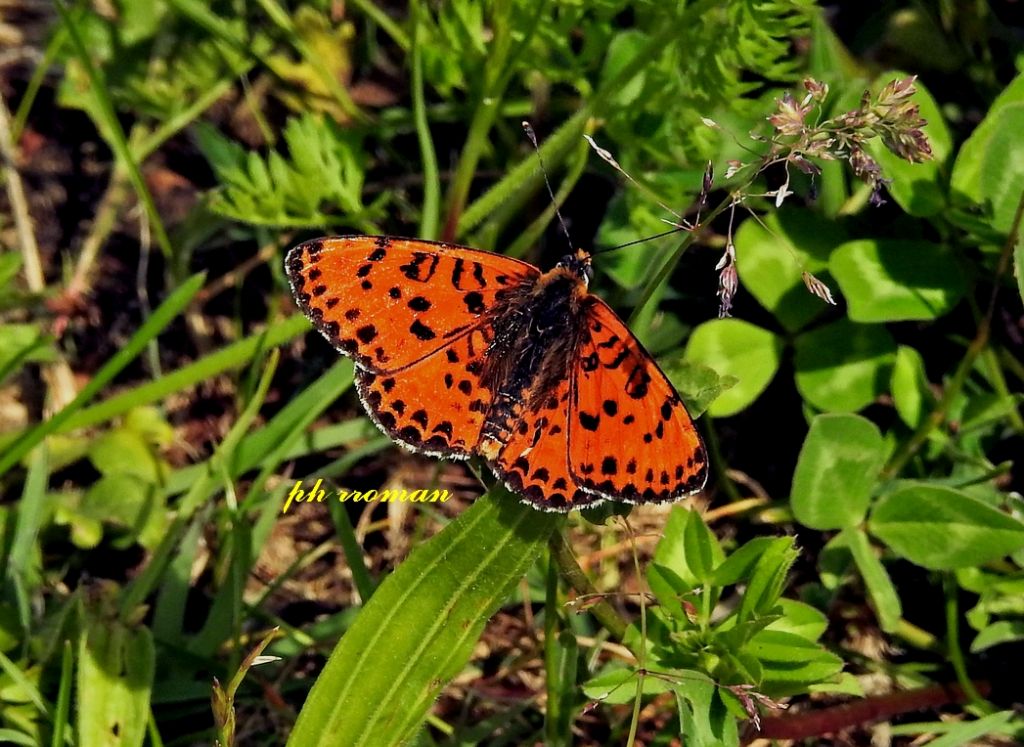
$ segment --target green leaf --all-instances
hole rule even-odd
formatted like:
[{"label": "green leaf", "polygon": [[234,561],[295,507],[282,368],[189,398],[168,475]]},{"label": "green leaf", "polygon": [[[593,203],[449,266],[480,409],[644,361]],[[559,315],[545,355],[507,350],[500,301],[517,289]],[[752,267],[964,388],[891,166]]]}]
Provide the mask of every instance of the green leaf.
[{"label": "green leaf", "polygon": [[751,579],[742,597],[737,614],[738,622],[744,622],[758,616],[767,615],[775,608],[784,587],[787,573],[799,554],[791,537],[779,537],[772,540],[758,560],[751,575]]},{"label": "green leaf", "polygon": [[1024,143],[1018,135],[1024,130],[1024,74],[1020,74],[1003,91],[989,109],[985,117],[960,149],[951,174],[951,190],[956,196],[987,207],[990,211],[992,227],[1005,235],[1010,229],[1016,207],[1024,188]]},{"label": "green leaf", "polygon": [[716,417],[725,417],[740,412],[753,402],[767,386],[778,368],[781,355],[782,343],[775,335],[759,327],[737,319],[717,319],[702,324],[695,329],[688,342],[684,358],[712,367],[721,376],[731,376],[737,380],[736,385],[721,394],[708,408],[708,413]]},{"label": "green leaf", "polygon": [[523,505],[505,490],[498,489],[478,500],[443,531],[420,546],[382,583],[338,644],[306,700],[289,740],[290,745],[373,745],[396,744],[413,737],[443,686],[464,667],[487,620],[504,600],[543,549],[548,537],[560,524],[560,519]]},{"label": "green leaf", "polygon": [[1015,240],[1016,242],[1014,250],[1014,273],[1017,279],[1018,292],[1022,300],[1024,300],[1024,222],[1022,222]]},{"label": "green leaf", "polygon": [[852,527],[844,530],[844,535],[859,571],[867,587],[868,593],[882,629],[886,632],[895,632],[902,617],[902,610],[900,598],[889,575],[873,551],[867,536],[861,529]]},{"label": "green leaf", "polygon": [[746,650],[760,661],[762,669],[762,681],[759,688],[762,692],[776,696],[804,691],[809,685],[832,678],[842,670],[843,663],[840,658],[826,651],[819,645],[799,635],[769,629],[758,634],[748,643]]},{"label": "green leaf", "polygon": [[1024,523],[959,491],[940,486],[921,484],[912,484],[894,491],[881,499],[872,512],[869,524],[871,533],[887,544],[898,554],[914,563],[930,569],[948,569],[977,565],[997,559],[1024,547]]},{"label": "green leaf", "polygon": [[639,686],[645,695],[656,695],[673,690],[671,683],[661,678],[646,676],[641,679],[637,671],[625,668],[610,667],[587,681],[582,687],[584,694],[593,699],[607,704],[622,704],[632,702],[635,698]]},{"label": "green leaf", "polygon": [[830,270],[836,279],[849,306],[849,316],[853,321],[865,323],[910,320],[931,320],[950,312],[966,290],[963,270],[948,249],[932,242],[889,239],[849,241],[835,250],[830,261]]},{"label": "green leaf", "polygon": [[885,445],[881,434],[874,424],[862,417],[850,414],[822,414],[814,418],[802,447],[793,477],[791,503],[794,515],[799,522],[813,529],[837,529],[858,524],[864,518],[875,482],[885,459]]},{"label": "green leaf", "polygon": [[688,520],[685,527],[683,541],[683,548],[687,565],[698,585],[705,585],[712,575],[713,569],[724,560],[724,554],[715,536],[705,523],[699,511],[691,509],[687,510]]},{"label": "green leaf", "polygon": [[[749,219],[743,222],[736,234],[737,267],[742,287],[749,291],[759,303],[773,314],[787,331],[797,331],[826,310],[827,304],[809,292],[802,279],[802,272],[806,271],[817,276],[827,269],[829,256],[833,249],[847,240],[848,235],[838,223],[807,210],[785,208],[766,217],[763,225],[758,221]],[[827,283],[827,277],[819,276],[823,281]]]},{"label": "green leaf", "polygon": [[655,550],[654,557],[647,570],[648,583],[659,602],[677,618],[687,619],[679,598],[689,593],[702,582],[697,570],[691,566],[687,545],[687,537],[693,512],[676,505],[670,512],[662,531],[662,536]]},{"label": "green leaf", "polygon": [[[919,79],[915,84],[917,91],[909,100],[918,106],[921,114],[927,123],[922,129],[930,143],[933,159],[919,163],[913,163],[902,158],[886,148],[879,138],[873,138],[866,143],[866,148],[879,164],[885,177],[892,180],[885,188],[900,207],[910,215],[922,217],[935,215],[945,207],[946,200],[944,186],[945,163],[952,150],[952,137],[937,103]],[[890,71],[877,76],[872,87],[876,92],[893,80],[909,77],[907,73],[899,71]]]},{"label": "green leaf", "polygon": [[[616,77],[646,46],[649,42],[648,36],[639,30],[626,30],[616,35],[611,42],[604,57],[604,62],[599,81],[603,83]],[[640,96],[644,88],[644,77],[642,73],[631,78],[625,85],[617,89],[610,99],[616,107],[627,107]]]},{"label": "green leaf", "polygon": [[365,224],[370,210],[362,205],[362,191],[364,174],[362,136],[339,127],[332,121],[308,113],[288,120],[283,134],[290,158],[286,159],[280,153],[272,152],[265,158],[255,152],[247,152],[209,125],[202,124],[196,128],[197,141],[223,187],[212,196],[211,207],[215,212],[238,221],[269,226],[321,226],[327,223],[343,221]]},{"label": "green leaf", "polygon": [[881,326],[855,324],[844,319],[800,335],[795,342],[796,385],[804,399],[818,409],[831,412],[853,412],[865,407],[886,390],[896,346],[890,334]]},{"label": "green leaf", "polygon": [[739,744],[737,721],[729,712],[721,697],[719,689],[711,679],[699,672],[684,670],[680,670],[681,677],[676,685],[672,688],[676,695],[680,719],[680,735],[690,744],[712,747],[733,747]]},{"label": "green leaf", "polygon": [[204,276],[200,274],[190,278],[170,294],[123,346],[90,379],[88,383],[68,405],[51,417],[25,433],[11,446],[5,449],[0,458],[0,476],[8,470],[49,434],[56,432],[76,413],[100,391],[126,366],[184,309],[202,286]]},{"label": "green leaf", "polygon": [[142,436],[136,432],[125,428],[120,428],[101,435],[89,449],[89,458],[93,465],[101,474],[109,476],[119,474],[135,476],[148,483],[156,483],[160,481],[163,470],[160,461]]},{"label": "green leaf", "polygon": [[919,352],[913,348],[901,344],[897,350],[891,380],[891,387],[895,409],[904,423],[912,428],[916,428],[924,415],[926,404],[931,404],[934,400],[928,385],[923,359]]},{"label": "green leaf", "polygon": [[0,382],[24,363],[33,361],[38,362],[54,361],[55,356],[51,338],[43,334],[37,324],[17,323],[0,324]]},{"label": "green leaf", "polygon": [[147,628],[129,626],[105,613],[88,618],[79,642],[77,685],[78,743],[81,747],[129,747],[142,746],[150,713],[150,701],[155,663],[155,652],[151,634]]},{"label": "green leaf", "polygon": [[800,636],[810,641],[816,641],[826,632],[828,625],[828,619],[826,615],[817,609],[805,603],[791,599],[783,598],[779,600],[783,615],[768,626],[768,630],[791,633]]},{"label": "green leaf", "polygon": [[972,653],[977,653],[996,645],[1024,640],[1024,620],[1002,620],[991,624],[980,631],[971,644],[970,649]]},{"label": "green leaf", "polygon": [[714,585],[721,587],[737,584],[747,580],[750,576],[759,559],[770,545],[776,540],[769,537],[757,537],[750,540],[733,552],[716,568],[711,581]]},{"label": "green leaf", "polygon": [[958,747],[976,745],[983,736],[991,734],[1001,734],[1011,737],[1019,727],[1019,715],[1010,709],[990,714],[976,720],[962,722],[950,725],[944,734],[928,743],[928,747]]},{"label": "green leaf", "polygon": [[660,361],[661,367],[677,390],[692,418],[699,418],[717,398],[736,384],[738,379],[730,375],[721,376],[713,369],[700,363],[683,359],[676,362]]}]

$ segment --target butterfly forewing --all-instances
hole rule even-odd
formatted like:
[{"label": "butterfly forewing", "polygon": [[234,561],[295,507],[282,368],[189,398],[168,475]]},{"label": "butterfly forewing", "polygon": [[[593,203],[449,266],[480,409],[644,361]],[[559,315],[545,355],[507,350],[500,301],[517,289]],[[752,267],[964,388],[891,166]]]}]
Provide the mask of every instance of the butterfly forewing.
[{"label": "butterfly forewing", "polygon": [[384,237],[353,236],[312,240],[290,250],[285,267],[296,299],[318,329],[337,349],[353,358],[363,368],[381,373],[397,371],[443,348],[478,324],[500,291],[541,273],[531,265],[499,255],[450,244]]},{"label": "butterfly forewing", "polygon": [[703,489],[707,475],[707,461],[704,446],[677,392],[649,354],[607,304],[595,296],[587,296],[587,329],[572,368],[568,453],[569,469],[582,489],[610,498],[634,502],[655,502],[675,500]]}]

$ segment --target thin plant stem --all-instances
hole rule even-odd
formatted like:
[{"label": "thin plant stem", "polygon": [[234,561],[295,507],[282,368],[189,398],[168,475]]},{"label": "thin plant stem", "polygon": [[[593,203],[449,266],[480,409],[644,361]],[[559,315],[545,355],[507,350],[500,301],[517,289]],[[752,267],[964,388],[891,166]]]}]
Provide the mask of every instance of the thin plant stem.
[{"label": "thin plant stem", "polygon": [[132,153],[123,129],[117,117],[101,70],[94,65],[84,41],[63,0],[57,0],[56,8],[69,35],[76,53],[87,75],[99,109],[103,125],[110,140],[110,146],[125,169],[141,203],[149,218],[152,230],[157,242],[165,256],[169,259],[173,257],[173,248],[150,192],[143,178],[137,161]]},{"label": "thin plant stem", "polygon": [[946,647],[948,657],[953,666],[959,684],[974,706],[987,715],[996,711],[995,707],[983,698],[968,675],[965,661],[959,641],[959,607],[957,597],[959,590],[954,576],[947,572],[944,576],[943,581],[945,596],[946,630]]},{"label": "thin plant stem", "polygon": [[45,280],[23,183],[16,168],[15,145],[12,135],[12,124],[6,102],[0,92],[0,167],[0,171],[3,175],[10,204],[27,284],[30,291],[39,294],[45,290]]},{"label": "thin plant stem", "polygon": [[[402,30],[401,26],[396,23],[372,0],[350,0],[351,5],[381,28],[403,51],[407,52],[415,46],[415,29],[412,39]],[[418,22],[414,18],[414,23]]]},{"label": "thin plant stem", "polygon": [[1014,218],[997,266],[987,309],[980,321],[977,330],[952,378],[936,406],[907,441],[902,444],[881,473],[882,479],[891,479],[898,475],[906,464],[927,440],[933,431],[944,423],[949,409],[965,384],[978,358],[988,345],[991,327],[1002,276],[1007,272],[1024,215],[1024,194],[1022,194],[1017,206]]},{"label": "thin plant stem", "polygon": [[441,189],[438,166],[426,112],[424,85],[422,46],[420,42],[420,25],[422,21],[422,8],[419,0],[415,0],[411,5],[413,26],[411,52],[413,113],[421,156],[423,179],[423,200],[419,233],[420,238],[433,239],[437,237],[439,218]]},{"label": "thin plant stem", "polygon": [[[560,574],[578,594],[600,597],[600,594],[577,563],[572,551],[561,532],[554,532],[548,542],[553,562],[557,565]],[[622,640],[629,624],[620,617],[613,607],[601,598],[592,606],[588,607],[588,611],[617,639]]]}]

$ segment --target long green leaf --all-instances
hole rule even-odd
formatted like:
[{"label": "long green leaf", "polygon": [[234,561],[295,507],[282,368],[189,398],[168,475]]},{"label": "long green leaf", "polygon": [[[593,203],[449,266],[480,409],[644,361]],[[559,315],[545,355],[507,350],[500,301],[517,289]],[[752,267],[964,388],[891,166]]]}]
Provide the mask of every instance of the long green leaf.
[{"label": "long green leaf", "polygon": [[206,274],[198,274],[189,279],[174,291],[152,314],[121,349],[95,374],[77,396],[59,412],[23,435],[0,459],[0,476],[5,473],[47,436],[57,431],[77,412],[100,391],[144,349],[187,305],[202,286]]},{"label": "long green leaf", "polygon": [[478,500],[453,523],[418,549],[381,585],[335,649],[307,699],[289,741],[289,745],[387,746],[402,743],[415,733],[441,688],[465,666],[483,626],[534,561],[562,519],[524,506],[505,490],[497,490]]}]

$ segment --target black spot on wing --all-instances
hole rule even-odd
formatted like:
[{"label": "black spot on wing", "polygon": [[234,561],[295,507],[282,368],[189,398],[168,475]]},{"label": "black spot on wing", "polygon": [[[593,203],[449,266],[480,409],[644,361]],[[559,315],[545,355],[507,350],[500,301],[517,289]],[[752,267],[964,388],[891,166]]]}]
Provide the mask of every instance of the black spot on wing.
[{"label": "black spot on wing", "polygon": [[466,294],[463,299],[467,309],[470,313],[479,314],[485,310],[482,294],[476,291],[473,291]]},{"label": "black spot on wing", "polygon": [[356,332],[357,337],[363,344],[368,344],[374,340],[377,336],[377,330],[375,326],[371,324],[359,328]]},{"label": "black spot on wing", "polygon": [[412,324],[408,330],[418,339],[422,341],[428,341],[436,337],[436,333],[430,328],[417,319]]},{"label": "black spot on wing", "polygon": [[408,279],[423,282],[429,282],[436,271],[440,259],[440,255],[418,252],[414,252],[412,261],[410,263],[400,266],[400,270]]}]

